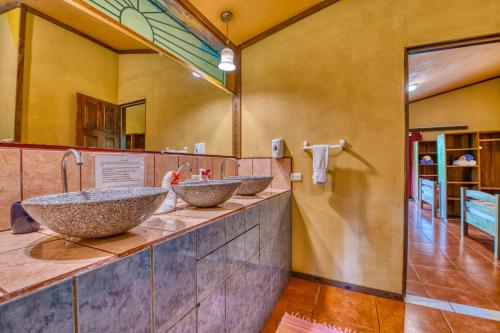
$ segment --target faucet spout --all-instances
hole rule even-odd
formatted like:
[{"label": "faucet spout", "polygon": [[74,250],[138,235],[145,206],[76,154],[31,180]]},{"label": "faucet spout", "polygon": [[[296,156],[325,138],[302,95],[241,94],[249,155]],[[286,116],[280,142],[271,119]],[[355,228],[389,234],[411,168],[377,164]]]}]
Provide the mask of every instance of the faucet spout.
[{"label": "faucet spout", "polygon": [[191,173],[192,171],[192,167],[190,163],[189,162],[185,162],[181,164],[178,168],[176,172],[178,175],[183,169],[188,168]]},{"label": "faucet spout", "polygon": [[61,176],[63,192],[65,193],[68,192],[67,173],[67,161],[70,155],[72,155],[75,157],[75,161],[77,166],[83,165],[84,161],[82,157],[81,156],[80,152],[74,149],[68,149],[63,155],[61,163]]},{"label": "faucet spout", "polygon": [[225,174],[225,166],[227,161],[231,161],[235,163],[238,168],[239,164],[239,163],[237,159],[235,158],[225,158],[221,165],[221,179],[223,179]]}]

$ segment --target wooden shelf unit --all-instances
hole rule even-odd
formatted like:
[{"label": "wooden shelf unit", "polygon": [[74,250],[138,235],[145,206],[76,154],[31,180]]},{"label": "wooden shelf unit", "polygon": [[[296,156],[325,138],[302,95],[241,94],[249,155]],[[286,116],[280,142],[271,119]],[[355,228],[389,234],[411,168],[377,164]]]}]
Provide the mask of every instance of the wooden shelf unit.
[{"label": "wooden shelf unit", "polygon": [[[419,177],[423,177],[430,180],[437,180],[437,166],[436,157],[437,159],[436,141],[420,141],[413,143],[413,164],[412,168],[413,172],[413,185],[414,199],[418,201],[420,199],[416,197],[418,192],[418,181]],[[420,164],[421,157],[428,155],[432,157],[434,162],[433,164]]]},{"label": "wooden shelf unit", "polygon": [[[440,217],[445,220],[449,217],[456,217],[460,216],[460,188],[465,187],[492,193],[500,193],[500,131],[489,131],[487,132],[477,132],[445,133],[437,135],[437,168],[438,180],[440,187]],[[473,166],[454,166],[453,161],[462,155],[467,153],[474,156],[477,164]]]},{"label": "wooden shelf unit", "polygon": [[481,147],[479,163],[481,165],[480,172],[480,190],[494,194],[500,193],[500,131],[495,132],[492,131],[488,132],[479,132],[479,143]]}]

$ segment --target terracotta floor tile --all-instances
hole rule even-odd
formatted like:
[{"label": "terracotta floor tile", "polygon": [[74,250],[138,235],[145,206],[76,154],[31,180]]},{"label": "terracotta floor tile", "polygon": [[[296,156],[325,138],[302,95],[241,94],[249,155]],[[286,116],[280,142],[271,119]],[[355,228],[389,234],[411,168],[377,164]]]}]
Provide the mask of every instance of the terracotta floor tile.
[{"label": "terracotta floor tile", "polygon": [[489,261],[482,256],[476,253],[467,253],[473,251],[468,251],[468,252],[451,259],[455,265],[460,271],[464,271],[474,273],[474,275],[483,276],[500,276],[500,268],[493,263]]},{"label": "terracotta floor tile", "polygon": [[[469,236],[461,240],[460,233],[460,219],[449,219],[446,223],[436,218],[433,225],[429,220],[430,214],[426,210],[422,210],[422,216],[420,220],[414,215],[410,217],[410,225],[409,232],[410,238],[409,247],[409,261],[420,282],[424,284],[425,290],[430,297],[462,304],[474,306],[482,306],[490,309],[500,308],[500,261],[493,260],[492,243],[492,237],[472,226],[469,229]],[[419,294],[419,284],[410,283],[408,289]],[[409,207],[411,212],[415,213],[418,209],[415,201],[410,201]],[[412,240],[430,240],[433,244],[414,242]],[[407,280],[415,282],[415,276],[409,272]]]},{"label": "terracotta floor tile", "polygon": [[344,326],[355,326],[359,328],[364,328],[374,330],[378,329],[377,315],[374,296],[363,294],[329,286],[321,285],[316,306],[313,312],[313,318],[317,318],[332,324],[336,324]]},{"label": "terracotta floor tile", "polygon": [[495,309],[496,310],[500,311],[500,295],[490,294],[486,294],[486,296],[490,302],[494,305]]},{"label": "terracotta floor tile", "polygon": [[399,333],[403,332],[408,333],[439,333],[443,332],[450,333],[451,331],[447,323],[440,310],[425,307],[381,298],[376,298],[377,309],[380,326],[380,332],[387,333]]},{"label": "terracotta floor tile", "polygon": [[454,333],[469,333],[473,332],[488,333],[496,333],[500,332],[500,322],[496,321],[493,321],[475,317],[467,316],[451,312],[443,311],[443,313],[452,329]]},{"label": "terracotta floor tile", "polygon": [[460,272],[455,270],[446,270],[426,267],[424,266],[413,265],[418,275],[421,282],[427,285],[431,285],[445,287],[453,286],[457,289],[469,291],[475,289],[472,283],[467,280],[464,275]]},{"label": "terracotta floor tile", "polygon": [[413,242],[409,242],[409,253],[416,251],[416,252],[433,253],[439,252],[439,249],[434,247],[434,245],[430,243],[423,243]]},{"label": "terracotta floor tile", "polygon": [[496,308],[494,304],[483,294],[479,292],[469,291],[440,287],[435,286],[425,285],[425,290],[430,298],[438,299],[455,303],[468,305],[486,308],[495,310]]},{"label": "terracotta floor tile", "polygon": [[403,332],[404,328],[405,316],[405,303],[400,301],[391,300],[382,298],[376,298],[376,304],[379,323],[380,328],[380,332],[393,333],[399,332]]},{"label": "terracotta floor tile", "polygon": [[281,297],[278,302],[268,320],[261,333],[274,333],[278,327],[285,312],[288,312],[289,314],[296,313],[308,319],[310,319],[312,315],[312,311],[305,311],[299,307],[295,307],[292,303],[282,301]]},{"label": "terracotta floor tile", "polygon": [[320,283],[296,278],[291,278],[286,286],[279,301],[285,305],[291,305],[302,310],[306,312],[312,312],[314,308],[320,287]]},{"label": "terracotta floor tile", "polygon": [[445,255],[438,253],[429,254],[431,253],[410,252],[409,255],[409,261],[411,264],[423,266],[439,268],[446,269],[455,269],[455,267],[451,261],[447,259]]},{"label": "terracotta floor tile", "polygon": [[408,237],[409,242],[419,243],[424,244],[433,244],[433,242],[426,237],[423,233],[411,233],[410,231],[409,235],[409,239]]},{"label": "terracotta floor tile", "polygon": [[336,318],[315,314],[313,314],[313,320],[319,323],[324,323],[335,327],[342,330],[346,330],[347,332],[364,333],[369,333],[380,332],[378,327],[372,329],[356,325],[356,322],[350,321],[343,321],[342,318]]},{"label": "terracotta floor tile", "polygon": [[419,281],[417,274],[416,275],[415,271],[410,263],[408,263],[407,268],[407,280],[410,281]]},{"label": "terracotta floor tile", "polygon": [[411,281],[407,281],[407,293],[413,295],[428,297],[428,295],[425,289],[423,284],[419,282]]},{"label": "terracotta floor tile", "polygon": [[476,286],[475,288],[479,291],[483,293],[490,293],[496,295],[500,295],[500,276],[493,277],[489,276],[478,276],[473,273],[465,272],[464,274],[472,284]]}]

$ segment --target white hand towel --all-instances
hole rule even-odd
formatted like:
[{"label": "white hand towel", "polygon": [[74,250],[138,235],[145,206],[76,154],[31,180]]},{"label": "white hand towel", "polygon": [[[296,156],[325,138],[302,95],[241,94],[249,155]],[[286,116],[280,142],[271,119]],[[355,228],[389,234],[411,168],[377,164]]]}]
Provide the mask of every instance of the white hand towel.
[{"label": "white hand towel", "polygon": [[325,184],[327,180],[327,176],[329,156],[329,145],[313,145],[313,175],[312,179],[314,184]]}]

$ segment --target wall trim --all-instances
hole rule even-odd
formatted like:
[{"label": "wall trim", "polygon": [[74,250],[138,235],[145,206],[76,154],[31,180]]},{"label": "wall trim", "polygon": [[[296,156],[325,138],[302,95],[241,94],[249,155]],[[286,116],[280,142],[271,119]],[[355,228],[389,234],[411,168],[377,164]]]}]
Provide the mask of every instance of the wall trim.
[{"label": "wall trim", "polygon": [[346,290],[353,291],[375,296],[380,297],[386,298],[394,300],[403,301],[404,299],[403,294],[396,293],[373,288],[361,286],[340,281],[328,279],[317,276],[299,272],[292,271],[292,276],[298,278],[311,281],[317,282]]},{"label": "wall trim", "polygon": [[235,93],[232,98],[232,154],[237,157],[240,158],[242,154],[241,149],[242,145],[241,136],[242,127],[241,120],[242,107],[241,78],[241,62],[242,64],[241,57],[242,55],[241,48],[238,47],[235,55],[235,59],[236,71],[234,76],[235,82]]},{"label": "wall trim", "polygon": [[493,43],[500,42],[500,33],[496,33],[494,34],[490,34],[467,38],[450,40],[446,41],[429,43],[407,47],[407,53],[410,55],[446,50],[464,47],[481,45]]},{"label": "wall trim", "polygon": [[15,108],[14,133],[14,141],[21,142],[22,140],[23,117],[24,87],[24,75],[25,50],[26,36],[27,14],[27,7],[23,3],[20,7],[20,20],[18,40],[17,68],[16,81]]},{"label": "wall trim", "polygon": [[323,0],[317,4],[284,21],[274,26],[255,36],[244,42],[239,45],[241,49],[246,48],[274,34],[286,28],[291,25],[296,23],[329,6],[336,3],[341,0]]},{"label": "wall trim", "polygon": [[13,1],[4,5],[0,6],[0,14],[2,14],[13,9],[18,8],[21,6],[20,0],[17,0]]}]

